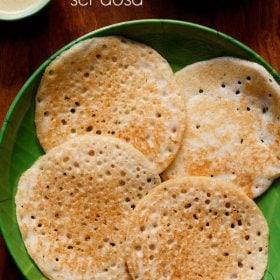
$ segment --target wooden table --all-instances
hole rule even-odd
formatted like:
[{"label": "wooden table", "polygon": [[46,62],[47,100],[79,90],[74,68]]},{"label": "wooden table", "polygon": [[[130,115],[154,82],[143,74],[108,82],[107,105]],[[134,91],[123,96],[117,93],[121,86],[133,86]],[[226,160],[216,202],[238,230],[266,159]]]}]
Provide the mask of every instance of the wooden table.
[{"label": "wooden table", "polygon": [[[280,71],[280,0],[192,0],[143,0],[143,7],[105,7],[101,5],[100,0],[94,0],[91,7],[74,7],[70,5],[71,0],[52,0],[48,7],[35,16],[18,22],[0,22],[0,126],[11,103],[24,82],[39,65],[53,53],[67,43],[86,33],[106,25],[128,20],[148,18],[169,18],[194,22],[220,30],[238,39],[252,48],[267,60],[276,70]],[[20,273],[6,249],[3,241],[0,236],[0,279],[11,280],[23,279]]]}]

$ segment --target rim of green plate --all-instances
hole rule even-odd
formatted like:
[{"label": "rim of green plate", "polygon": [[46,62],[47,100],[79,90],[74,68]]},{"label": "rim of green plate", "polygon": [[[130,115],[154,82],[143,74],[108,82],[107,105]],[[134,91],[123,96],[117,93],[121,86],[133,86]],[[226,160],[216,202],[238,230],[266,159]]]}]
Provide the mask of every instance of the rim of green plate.
[{"label": "rim of green plate", "polygon": [[8,13],[10,12],[1,12],[0,10],[0,20],[5,21],[17,21],[35,14],[45,7],[50,1],[51,0],[41,0],[38,4],[30,7],[22,11],[14,12]]},{"label": "rim of green plate", "polygon": [[[251,56],[255,58],[257,62],[263,65],[279,82],[280,80],[280,76],[278,72],[265,60],[258,54],[250,48],[236,39],[226,34],[205,26],[194,23],[188,22],[169,19],[143,19],[139,20],[127,21],[111,25],[95,30],[84,35],[66,45],[57,51],[52,55],[37,68],[24,84],[16,96],[9,109],[4,119],[2,127],[0,131],[0,150],[1,148],[9,125],[9,121],[12,116],[15,109],[18,105],[21,99],[24,95],[26,90],[32,83],[35,77],[41,73],[49,63],[53,60],[64,51],[72,46],[78,42],[83,40],[87,38],[90,38],[103,32],[112,30],[122,26],[150,24],[151,23],[159,24],[176,25],[188,27],[201,31],[207,32],[213,35],[218,36],[222,39],[236,45]],[[0,217],[0,229],[2,233],[5,240],[5,229],[3,233],[3,226],[1,216]],[[13,249],[6,243],[10,251]]]}]

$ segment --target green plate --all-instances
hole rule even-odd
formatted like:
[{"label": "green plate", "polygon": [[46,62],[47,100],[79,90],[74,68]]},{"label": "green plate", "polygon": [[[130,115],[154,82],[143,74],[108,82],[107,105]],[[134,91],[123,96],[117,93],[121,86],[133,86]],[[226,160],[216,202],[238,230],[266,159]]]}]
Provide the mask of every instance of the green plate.
[{"label": "green plate", "polygon": [[[96,36],[121,35],[147,44],[154,48],[167,59],[175,71],[191,63],[220,56],[233,56],[257,62],[263,65],[275,78],[280,84],[280,76],[272,67],[257,54],[247,47],[233,38],[209,28],[190,23],[168,20],[141,20],[122,23],[103,28],[88,34],[71,43],[56,53],[44,63],[37,70],[24,85],[12,105],[7,115],[0,133],[0,224],[3,236],[11,253],[20,269],[27,279],[46,279],[28,256],[21,238],[16,219],[14,198],[18,180],[23,171],[30,167],[43,151],[36,137],[34,121],[34,103],[36,91],[42,74],[46,66],[63,51],[79,41]],[[261,197],[257,201],[268,222],[270,230],[269,263],[264,280],[280,279],[280,194],[280,180],[274,182],[271,188]]]}]

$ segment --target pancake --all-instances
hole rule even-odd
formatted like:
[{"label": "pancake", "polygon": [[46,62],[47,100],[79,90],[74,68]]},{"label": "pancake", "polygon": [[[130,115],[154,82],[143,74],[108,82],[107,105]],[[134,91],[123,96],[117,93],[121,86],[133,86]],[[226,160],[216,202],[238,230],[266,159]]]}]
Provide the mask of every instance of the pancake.
[{"label": "pancake", "polygon": [[270,185],[274,178],[278,177],[280,172],[280,151],[279,147],[280,139],[279,121],[280,113],[280,87],[263,67],[255,63],[230,57],[223,57],[193,64],[176,73],[176,79],[185,94],[187,115],[187,126],[182,146],[175,160],[162,175],[165,180],[187,175],[200,176],[209,176],[223,179],[233,182],[242,189],[250,198],[260,196]]},{"label": "pancake", "polygon": [[183,98],[179,93],[172,70],[167,61],[151,48],[145,45],[124,38],[111,36],[102,38],[95,38],[78,43],[58,56],[47,68],[42,78],[36,99],[36,110],[35,119],[38,137],[42,146],[46,151],[70,138],[80,135],[88,134],[93,135],[113,135],[130,143],[144,154],[153,163],[158,172],[162,172],[174,158],[182,139],[185,122],[185,114]]},{"label": "pancake", "polygon": [[125,232],[134,208],[142,196],[146,195],[152,188],[160,183],[160,179],[149,161],[135,148],[123,141],[113,137],[106,136],[80,136],[52,149],[45,155],[39,158],[32,167],[25,172],[19,180],[16,198],[16,215],[23,240],[29,254],[44,274],[50,279],[89,279],[93,280],[108,279],[130,279],[126,271],[123,254],[124,250]]},{"label": "pancake", "polygon": [[133,214],[132,221],[127,232],[127,254],[126,259],[129,272],[134,279],[144,280],[171,280],[178,279],[195,280],[199,279],[208,280],[252,279],[257,280],[261,279],[266,268],[268,252],[268,226],[261,212],[250,198],[230,183],[220,179],[214,179],[206,177],[186,177],[180,179],[170,180],[159,185],[139,202]]}]

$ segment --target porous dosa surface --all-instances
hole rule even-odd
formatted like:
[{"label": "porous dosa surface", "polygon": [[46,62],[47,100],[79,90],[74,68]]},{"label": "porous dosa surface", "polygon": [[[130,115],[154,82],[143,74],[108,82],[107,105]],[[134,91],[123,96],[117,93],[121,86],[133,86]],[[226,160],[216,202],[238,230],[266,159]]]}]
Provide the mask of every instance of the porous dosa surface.
[{"label": "porous dosa surface", "polygon": [[21,176],[16,196],[16,212],[19,226],[27,251],[43,273],[50,279],[116,279],[129,279],[125,266],[123,255],[125,236],[125,231],[134,208],[141,197],[145,195],[152,188],[160,183],[160,179],[147,159],[137,150],[125,142],[114,137],[94,136],[79,136],[51,150],[45,155],[38,159],[34,165]]},{"label": "porous dosa surface", "polygon": [[85,134],[92,134],[113,135],[130,143],[148,157],[155,165],[159,173],[170,164],[176,153],[183,136],[185,112],[183,99],[174,83],[174,75],[167,61],[154,50],[148,46],[123,38],[113,36],[82,41],[60,55],[48,66],[43,76],[36,98],[36,114],[35,118],[38,137],[44,149],[48,150],[69,138]]},{"label": "porous dosa surface", "polygon": [[280,173],[280,151],[279,146],[280,134],[279,129],[280,103],[280,87],[263,67],[255,63],[230,57],[224,57],[196,63],[187,67],[176,73],[177,82],[181,85],[186,99],[187,125],[182,146],[176,158],[163,175],[165,179],[173,178],[186,175],[219,177],[231,181],[242,188],[250,197],[256,197],[263,193]]},{"label": "porous dosa surface", "polygon": [[268,247],[268,226],[261,212],[255,203],[242,192],[224,180],[205,177],[185,177],[185,178],[167,181],[154,189],[138,204],[133,214],[132,222],[128,229],[127,244],[127,262],[129,271],[133,279],[150,280],[172,280],[177,279],[196,280],[200,279],[207,280],[226,280],[237,279],[241,280],[248,279],[261,280],[267,264]]}]

